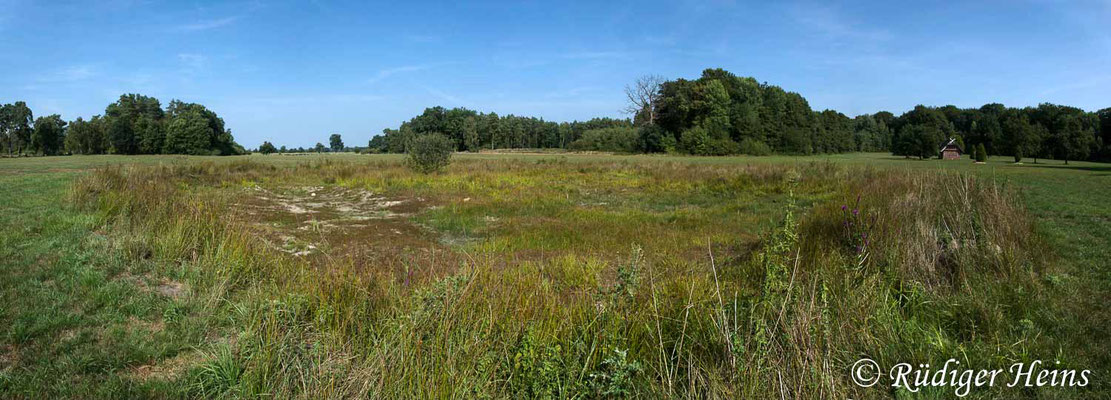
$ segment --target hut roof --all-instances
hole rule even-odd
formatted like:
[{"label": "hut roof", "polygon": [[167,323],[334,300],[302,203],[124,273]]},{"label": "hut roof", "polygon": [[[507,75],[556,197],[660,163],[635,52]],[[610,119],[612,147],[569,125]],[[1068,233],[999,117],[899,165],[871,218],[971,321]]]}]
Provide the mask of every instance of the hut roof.
[{"label": "hut roof", "polygon": [[951,146],[955,148],[962,153],[964,152],[962,148],[956,143],[956,139],[954,138],[949,138],[947,142],[939,149],[939,151],[943,151]]}]

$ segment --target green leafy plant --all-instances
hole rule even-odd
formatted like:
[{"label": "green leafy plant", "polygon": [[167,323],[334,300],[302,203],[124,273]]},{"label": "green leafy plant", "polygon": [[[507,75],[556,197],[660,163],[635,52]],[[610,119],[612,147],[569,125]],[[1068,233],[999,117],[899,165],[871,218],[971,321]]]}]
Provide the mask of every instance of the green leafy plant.
[{"label": "green leafy plant", "polygon": [[633,397],[633,381],[635,376],[642,368],[639,362],[628,360],[628,351],[614,348],[612,355],[604,360],[601,365],[601,370],[590,374],[590,385],[594,390],[594,394],[600,398],[622,398]]},{"label": "green leafy plant", "polygon": [[409,160],[409,166],[415,171],[426,174],[440,171],[447,167],[450,163],[451,154],[454,150],[454,145],[450,139],[443,135],[438,133],[419,136],[413,139],[408,148]]}]

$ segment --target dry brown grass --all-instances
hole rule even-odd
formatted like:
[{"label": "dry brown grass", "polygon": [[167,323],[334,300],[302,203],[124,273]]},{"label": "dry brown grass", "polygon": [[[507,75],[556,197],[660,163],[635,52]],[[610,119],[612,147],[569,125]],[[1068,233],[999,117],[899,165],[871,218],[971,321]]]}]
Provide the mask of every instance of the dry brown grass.
[{"label": "dry brown grass", "polygon": [[[1039,307],[1039,280],[1046,264],[1028,218],[1009,189],[958,174],[880,171],[818,163],[798,167],[500,161],[457,162],[442,176],[416,176],[397,163],[309,163],[287,168],[238,163],[102,169],[76,183],[74,201],[147,238],[152,258],[206,271],[190,288],[214,297],[213,307],[229,307],[244,340],[207,356],[206,366],[183,378],[199,396],[264,393],[293,397],[343,397],[590,396],[617,389],[645,397],[833,398],[883,396],[853,387],[843,369],[865,355],[886,365],[903,360],[944,360],[959,351],[977,363],[1020,358],[1046,344],[1014,328]],[[254,224],[270,217],[233,217],[243,189],[252,185],[353,187],[437,206],[413,211],[447,236],[469,229],[483,229],[477,241],[448,248],[421,242],[442,255],[419,252],[368,265],[360,252],[317,260],[315,268],[305,268],[305,260],[268,247]],[[324,241],[358,249],[343,238],[376,239],[346,232]],[[770,212],[799,223],[756,224]],[[740,227],[754,223],[761,239]],[[628,360],[614,358],[615,350],[628,350]],[[1025,340],[1023,349],[1005,349],[1017,340]],[[629,382],[612,378],[632,370]],[[643,254],[630,250],[632,242],[643,245]]]}]

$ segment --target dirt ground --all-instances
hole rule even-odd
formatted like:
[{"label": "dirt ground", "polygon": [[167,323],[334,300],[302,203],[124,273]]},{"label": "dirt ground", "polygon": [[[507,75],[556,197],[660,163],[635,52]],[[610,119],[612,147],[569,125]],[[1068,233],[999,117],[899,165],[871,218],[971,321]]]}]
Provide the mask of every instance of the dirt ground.
[{"label": "dirt ground", "polygon": [[347,260],[359,268],[384,268],[395,271],[407,271],[414,266],[444,264],[444,257],[454,257],[450,249],[441,244],[437,233],[413,223],[408,219],[412,214],[432,206],[420,198],[389,198],[366,190],[331,186],[303,186],[266,188],[256,186],[245,189],[236,205],[240,213],[270,247],[314,264],[321,264],[329,260]]}]

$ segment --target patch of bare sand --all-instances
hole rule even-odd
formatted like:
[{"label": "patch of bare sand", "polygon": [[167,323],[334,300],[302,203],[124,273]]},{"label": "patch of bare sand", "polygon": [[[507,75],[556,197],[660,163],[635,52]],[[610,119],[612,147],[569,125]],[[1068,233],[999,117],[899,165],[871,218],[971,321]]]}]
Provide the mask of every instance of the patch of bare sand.
[{"label": "patch of bare sand", "polygon": [[422,198],[392,198],[365,190],[333,186],[312,186],[265,188],[256,186],[247,188],[235,204],[237,216],[245,220],[270,247],[287,254],[314,262],[321,260],[347,260],[357,266],[389,267],[418,263],[424,260],[441,259],[451,253],[439,240],[438,233],[410,222],[408,217],[428,206]]}]

